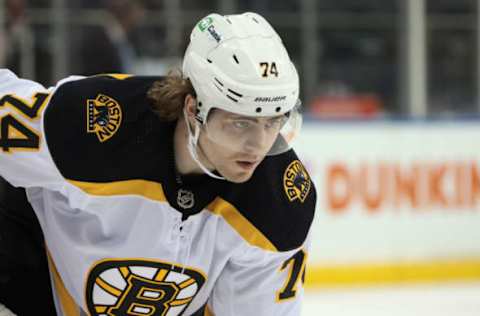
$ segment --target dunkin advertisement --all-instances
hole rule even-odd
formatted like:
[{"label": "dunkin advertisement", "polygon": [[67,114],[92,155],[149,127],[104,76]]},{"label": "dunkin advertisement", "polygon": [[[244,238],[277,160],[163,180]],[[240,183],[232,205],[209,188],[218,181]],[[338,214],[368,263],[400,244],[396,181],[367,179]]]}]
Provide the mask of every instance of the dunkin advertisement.
[{"label": "dunkin advertisement", "polygon": [[310,265],[330,267],[341,266],[429,263],[478,259],[480,255],[480,126],[477,122],[368,122],[363,123],[343,122],[312,123],[308,122],[304,126],[301,136],[294,147],[304,162],[315,184],[318,195],[317,213],[312,230],[312,247],[309,255]]}]

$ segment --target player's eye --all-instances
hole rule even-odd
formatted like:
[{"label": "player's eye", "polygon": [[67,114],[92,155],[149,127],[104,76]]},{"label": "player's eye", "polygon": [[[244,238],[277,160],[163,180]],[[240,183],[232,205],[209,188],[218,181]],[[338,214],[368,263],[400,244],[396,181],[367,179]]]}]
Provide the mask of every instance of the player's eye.
[{"label": "player's eye", "polygon": [[266,128],[281,128],[285,123],[287,119],[287,117],[283,116],[279,116],[281,117],[276,117],[268,120],[265,125]]},{"label": "player's eye", "polygon": [[244,120],[236,120],[232,122],[232,125],[237,129],[241,130],[248,129],[251,125],[252,123],[250,121]]}]

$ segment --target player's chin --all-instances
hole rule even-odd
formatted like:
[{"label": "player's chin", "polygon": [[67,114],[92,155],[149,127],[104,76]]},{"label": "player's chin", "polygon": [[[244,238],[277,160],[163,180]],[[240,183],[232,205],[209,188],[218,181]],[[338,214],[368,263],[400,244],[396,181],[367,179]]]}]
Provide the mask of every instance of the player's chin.
[{"label": "player's chin", "polygon": [[236,183],[243,183],[249,181],[253,174],[254,169],[250,171],[232,172],[225,172],[223,175],[225,179],[231,182]]}]

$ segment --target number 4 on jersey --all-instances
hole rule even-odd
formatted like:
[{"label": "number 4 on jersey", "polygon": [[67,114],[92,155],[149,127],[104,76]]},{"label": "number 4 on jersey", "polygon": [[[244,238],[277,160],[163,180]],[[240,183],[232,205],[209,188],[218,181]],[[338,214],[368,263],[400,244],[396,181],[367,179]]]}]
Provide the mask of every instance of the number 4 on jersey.
[{"label": "number 4 on jersey", "polygon": [[[11,149],[36,150],[39,148],[40,142],[40,138],[37,131],[27,126],[13,115],[8,114],[0,118],[0,146],[4,152],[10,152]],[[38,115],[42,106],[46,104],[46,101],[49,95],[45,93],[38,93],[33,96],[33,101],[30,105],[27,101],[13,95],[5,95],[0,100],[0,108],[7,106],[15,110],[19,114],[29,120],[34,120],[38,118]]]}]

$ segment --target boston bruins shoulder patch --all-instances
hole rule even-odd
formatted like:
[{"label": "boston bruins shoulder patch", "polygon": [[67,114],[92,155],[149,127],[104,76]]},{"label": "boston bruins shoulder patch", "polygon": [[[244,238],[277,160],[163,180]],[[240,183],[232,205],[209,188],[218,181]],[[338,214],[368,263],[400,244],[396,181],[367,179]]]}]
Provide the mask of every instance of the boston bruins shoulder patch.
[{"label": "boston bruins shoulder patch", "polygon": [[100,94],[94,99],[87,99],[87,132],[96,134],[100,142],[104,142],[110,139],[118,130],[122,121],[122,110],[120,105],[116,100],[106,95]]},{"label": "boston bruins shoulder patch", "polygon": [[295,160],[289,164],[284,173],[283,181],[285,192],[290,202],[298,200],[303,203],[306,199],[310,191],[312,185],[311,180],[305,168],[299,160]]},{"label": "boston bruins shoulder patch", "polygon": [[127,260],[105,260],[95,265],[89,274],[86,286],[86,294],[88,310],[91,316],[116,315],[146,315],[160,315],[165,316],[181,314],[188,306],[199,291],[206,280],[204,273],[191,269],[168,263],[135,259]]}]

